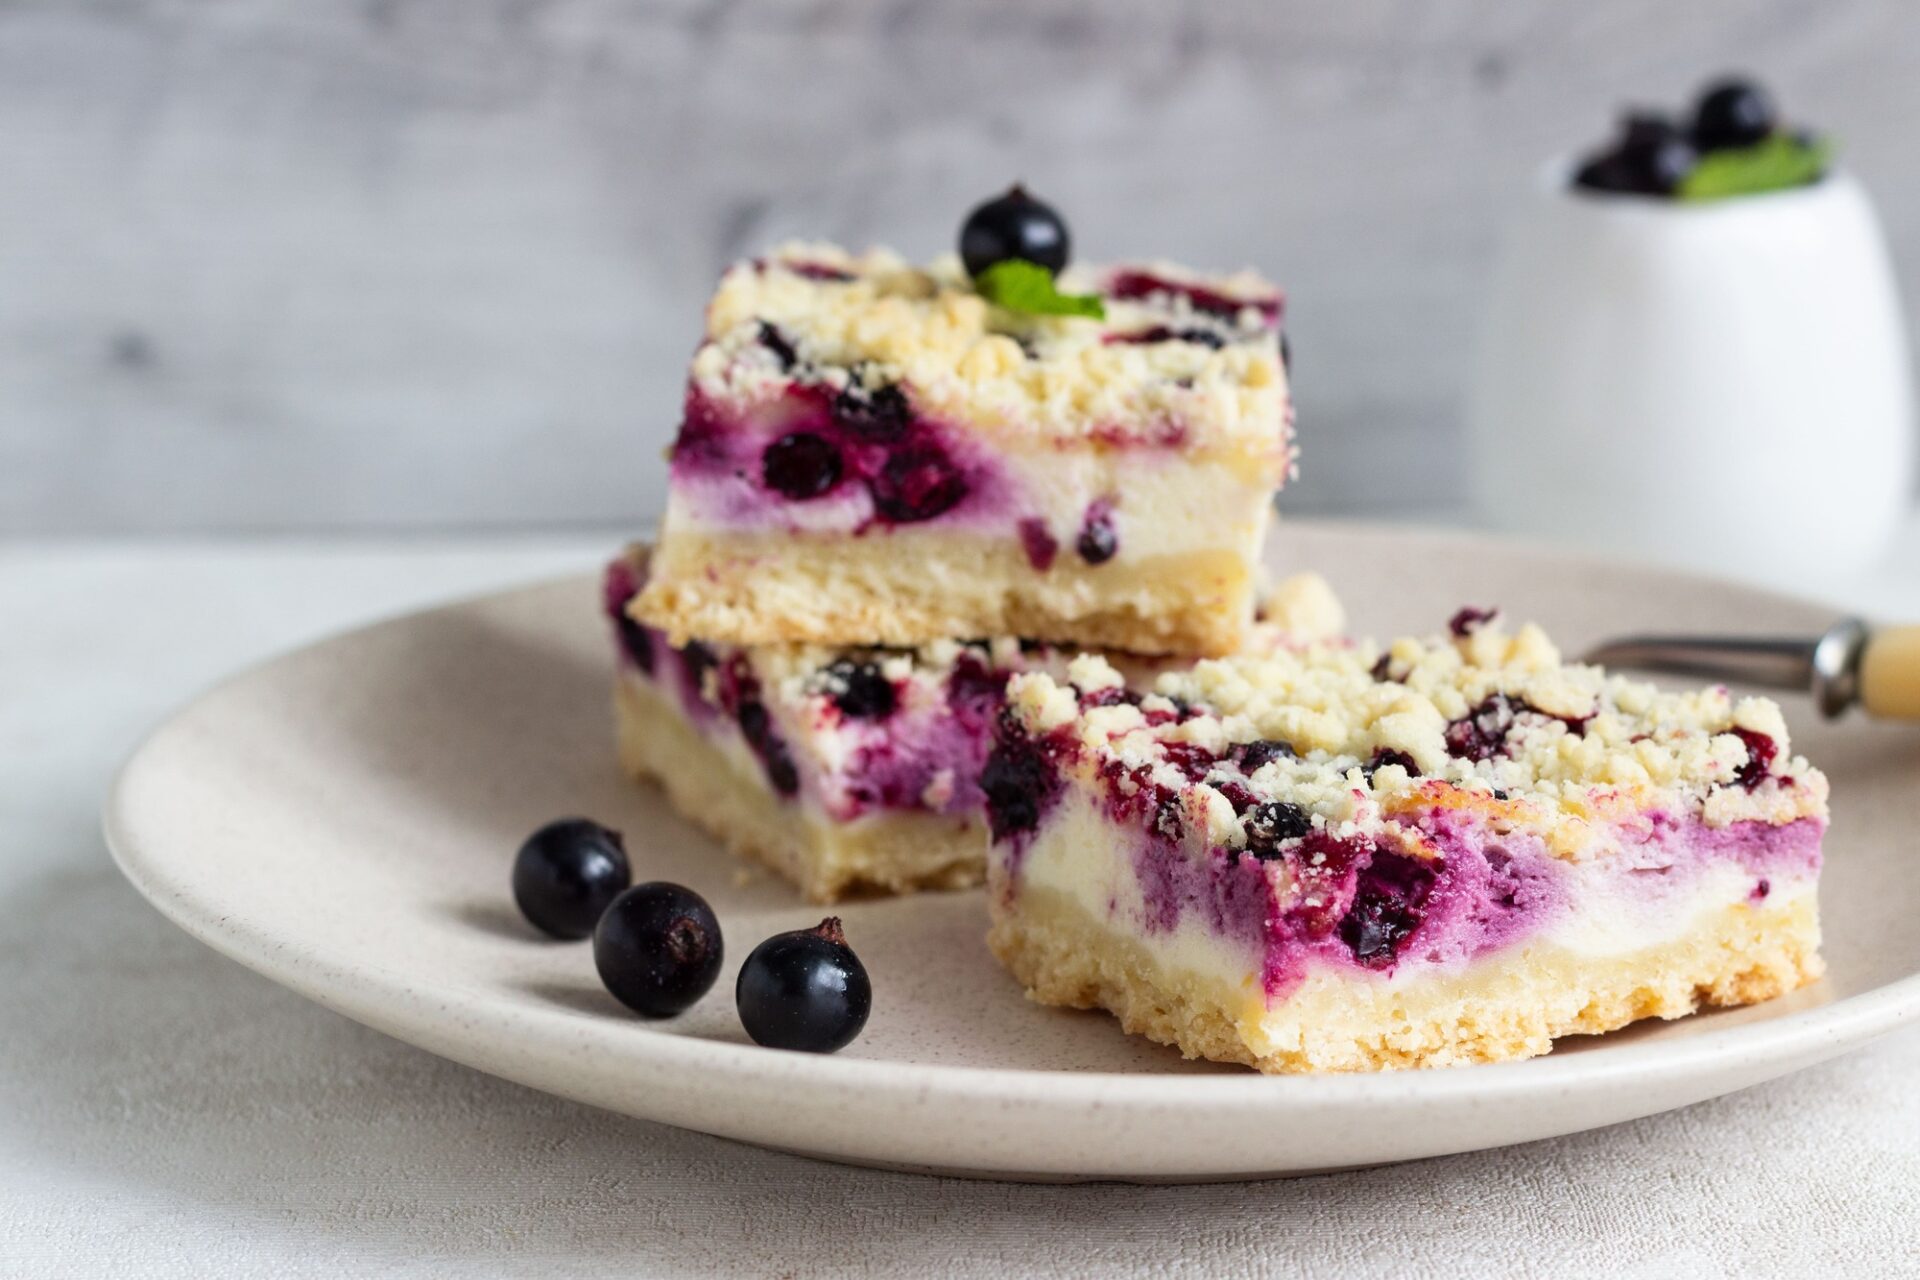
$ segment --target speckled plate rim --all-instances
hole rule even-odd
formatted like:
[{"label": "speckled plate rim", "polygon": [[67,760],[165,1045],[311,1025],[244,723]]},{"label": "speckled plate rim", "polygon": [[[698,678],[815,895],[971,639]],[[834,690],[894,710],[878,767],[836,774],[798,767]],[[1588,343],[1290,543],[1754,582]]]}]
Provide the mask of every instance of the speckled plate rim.
[{"label": "speckled plate rim", "polygon": [[[1109,1178],[1180,1181],[1284,1176],[1494,1147],[1619,1123],[1735,1091],[1836,1056],[1920,1017],[1920,972],[1818,1006],[1673,1039],[1611,1045],[1599,1050],[1459,1069],[1327,1076],[1157,1075],[897,1062],[771,1052],[757,1047],[681,1036],[624,1037],[619,1027],[560,1008],[516,1007],[513,1019],[541,1045],[605,1048],[634,1070],[617,1091],[591,1079],[556,1085],[550,1052],[515,1053],[451,1026],[485,1028],[498,1002],[479,989],[422,989],[404,973],[372,962],[342,963],[322,948],[293,945],[194,889],[176,844],[143,824],[136,798],[193,712],[315,649],[506,595],[550,589],[563,578],[477,595],[357,627],[247,667],[182,705],[134,749],[113,782],[102,816],[105,839],[122,874],[165,916],[219,953],[336,1012],[452,1060],[561,1096],[734,1139],[838,1160],[925,1172],[1047,1181]],[[1466,1106],[1471,1116],[1508,1118],[1471,1139],[1358,1142],[1345,1158],[1259,1167],[1145,1167],[1096,1160],[1004,1159],[1004,1143],[954,1141],[938,1159],[922,1160],[843,1128],[846,1117],[918,1112],[933,1103],[1027,1116],[1124,1108],[1186,1122],[1230,1123],[1252,1111],[1379,1129],[1381,1116]],[[1528,554],[1564,570],[1640,570],[1606,558],[1527,548],[1473,534],[1341,525],[1352,536],[1434,540]],[[631,1106],[632,1095],[648,1087],[685,1088],[725,1093],[736,1118],[662,1094],[655,1106]],[[791,1107],[798,1096],[827,1124],[787,1123],[776,1134],[756,1117],[756,1108]],[[1755,588],[1750,594],[1797,607],[1819,607],[1803,599]],[[1668,579],[1698,576],[1650,568]]]}]

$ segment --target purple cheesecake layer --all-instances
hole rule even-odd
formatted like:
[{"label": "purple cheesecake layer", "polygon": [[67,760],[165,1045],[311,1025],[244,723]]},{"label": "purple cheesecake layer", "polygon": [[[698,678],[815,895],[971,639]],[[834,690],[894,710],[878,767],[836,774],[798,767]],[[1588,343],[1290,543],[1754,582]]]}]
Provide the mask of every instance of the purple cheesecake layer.
[{"label": "purple cheesecake layer", "polygon": [[1646,907],[1696,888],[1700,874],[1732,864],[1753,877],[1748,899],[1764,900],[1776,882],[1806,881],[1818,872],[1824,822],[1809,818],[1777,826],[1753,821],[1715,829],[1696,819],[1673,820],[1665,815],[1619,830],[1623,845],[1598,891],[1619,901],[1596,904],[1592,870],[1550,856],[1536,837],[1497,833],[1450,811],[1437,811],[1421,826],[1438,858],[1383,840],[1337,839],[1318,829],[1279,854],[1288,874],[1279,881],[1299,886],[1283,906],[1265,862],[1242,851],[1214,848],[1197,861],[1156,831],[1136,843],[1132,863],[1146,909],[1139,925],[1147,935],[1169,932],[1193,915],[1215,933],[1262,948],[1264,984],[1270,999],[1282,998],[1318,966],[1389,972],[1405,964],[1458,967],[1552,927],[1571,910]]},{"label": "purple cheesecake layer", "polygon": [[663,632],[636,623],[628,615],[626,606],[643,584],[629,563],[617,560],[608,566],[603,579],[603,604],[614,624],[622,668],[632,667],[657,686],[672,692],[685,718],[700,731],[713,737],[723,720],[730,723],[760,762],[769,784],[778,795],[791,798],[818,785],[802,767],[775,725],[759,683],[744,655],[737,652],[724,653],[697,640],[680,647],[671,646]]},{"label": "purple cheesecake layer", "polygon": [[1008,675],[971,650],[961,653],[941,679],[922,674],[894,683],[881,715],[852,715],[825,693],[809,699],[810,730],[844,738],[839,767],[823,770],[812,754],[793,751],[766,707],[760,683],[744,653],[695,641],[676,649],[660,631],[635,623],[625,608],[644,583],[631,564],[619,559],[608,566],[603,583],[603,605],[615,627],[621,666],[669,692],[688,721],[709,737],[738,732],[759,758],[775,791],[787,796],[807,794],[835,821],[850,822],[873,811],[909,811],[961,815],[980,814],[984,801],[981,778]]},{"label": "purple cheesecake layer", "polygon": [[916,413],[900,387],[837,392],[825,384],[793,382],[779,398],[742,410],[719,405],[690,387],[683,422],[672,453],[671,478],[676,494],[698,519],[755,530],[837,529],[860,533],[935,522],[945,526],[1008,526],[1018,514],[1015,487],[996,457],[958,431]]},{"label": "purple cheesecake layer", "polygon": [[838,730],[849,735],[855,743],[844,768],[822,787],[828,811],[839,820],[851,820],[872,809],[921,809],[947,814],[979,814],[985,804],[980,778],[992,740],[992,722],[1000,704],[1008,673],[994,670],[970,654],[963,654],[943,683],[936,688],[924,687],[932,682],[914,680],[917,705],[906,705],[880,723],[843,722]]},{"label": "purple cheesecake layer", "polygon": [[827,811],[838,820],[851,820],[870,810],[920,809],[949,814],[979,813],[982,799],[977,777],[987,749],[982,736],[957,723],[941,709],[931,709],[920,715],[902,713],[886,731],[862,735],[868,739],[853,749],[847,765],[823,786]]},{"label": "purple cheesecake layer", "polygon": [[[1401,964],[1456,965],[1508,945],[1544,927],[1569,902],[1556,862],[1539,849],[1463,848],[1437,861],[1363,839],[1340,840],[1318,830],[1265,860],[1242,851],[1216,847],[1195,859],[1155,832],[1135,842],[1131,862],[1145,908],[1138,927],[1149,936],[1173,932],[1192,916],[1218,935],[1258,950],[1263,957],[1263,983],[1270,999],[1283,998],[1315,968],[1330,966],[1347,970],[1389,971]],[[1268,863],[1278,861],[1286,867],[1281,876]]]},{"label": "purple cheesecake layer", "polygon": [[1711,827],[1697,819],[1658,813],[1648,815],[1649,837],[1638,846],[1641,854],[1640,870],[1659,876],[1694,865],[1734,862],[1756,876],[1812,877],[1822,866],[1822,842],[1827,823],[1819,818],[1805,818],[1777,825],[1756,821],[1739,822],[1723,827]]}]

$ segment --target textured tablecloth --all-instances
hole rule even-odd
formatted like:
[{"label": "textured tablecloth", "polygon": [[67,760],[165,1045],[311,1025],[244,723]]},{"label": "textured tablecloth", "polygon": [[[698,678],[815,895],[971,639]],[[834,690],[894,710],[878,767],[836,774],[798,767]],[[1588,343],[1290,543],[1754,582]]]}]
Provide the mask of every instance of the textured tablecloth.
[{"label": "textured tablecloth", "polygon": [[[221,958],[166,923],[115,873],[98,834],[98,806],[116,764],[158,716],[231,668],[340,626],[447,596],[592,566],[612,538],[561,541],[16,546],[0,553],[0,1276],[243,1275],[995,1275],[1453,1275],[1774,1276],[1915,1274],[1920,1267],[1920,1032],[1903,1033],[1830,1065],[1684,1111],[1558,1141],[1352,1174],[1255,1185],[1045,1187],[948,1181],[830,1166],[606,1114],[475,1073],[358,1027]],[[1920,581],[1880,585],[1874,603],[1920,617]]]}]

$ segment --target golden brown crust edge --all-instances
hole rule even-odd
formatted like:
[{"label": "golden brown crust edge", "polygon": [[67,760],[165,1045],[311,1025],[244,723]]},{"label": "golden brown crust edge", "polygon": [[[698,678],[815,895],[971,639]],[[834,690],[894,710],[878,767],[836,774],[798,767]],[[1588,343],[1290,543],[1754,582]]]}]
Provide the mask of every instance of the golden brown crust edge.
[{"label": "golden brown crust edge", "polygon": [[[1263,1053],[1249,1042],[1234,1012],[1191,984],[1170,979],[1141,948],[1091,923],[1077,907],[1049,906],[1042,923],[998,905],[988,939],[990,950],[1038,1004],[1111,1011],[1126,1031],[1177,1048],[1187,1057],[1249,1066],[1264,1073],[1357,1072],[1494,1062],[1544,1055],[1559,1036],[1604,1033],[1646,1018],[1674,1019],[1704,1008],[1748,1005],[1776,997],[1817,980],[1823,971],[1815,901],[1810,893],[1796,903],[1762,911],[1734,903],[1677,942],[1610,963],[1595,963],[1577,990],[1557,1002],[1490,999],[1454,1021],[1407,1022],[1393,1028],[1300,1026],[1295,1044]],[[1706,962],[1685,967],[1687,952]]]},{"label": "golden brown crust edge", "polygon": [[1089,568],[1058,566],[1047,574],[999,569],[984,555],[971,567],[903,553],[893,564],[862,556],[865,563],[834,564],[824,547],[808,557],[709,554],[686,548],[673,557],[656,556],[652,578],[631,608],[636,619],[664,630],[676,646],[692,638],[738,644],[796,643],[914,645],[944,638],[1004,635],[1133,653],[1224,656],[1240,649],[1253,616],[1255,567],[1227,551],[1159,557],[1139,565]]}]

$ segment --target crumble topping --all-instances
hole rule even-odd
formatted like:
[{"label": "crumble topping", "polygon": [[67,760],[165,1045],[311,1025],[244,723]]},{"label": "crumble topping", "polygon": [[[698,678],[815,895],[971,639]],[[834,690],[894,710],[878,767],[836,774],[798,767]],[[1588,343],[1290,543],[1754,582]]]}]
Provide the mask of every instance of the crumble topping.
[{"label": "crumble topping", "polygon": [[693,381],[711,399],[756,402],[777,398],[797,377],[841,390],[857,382],[868,390],[904,382],[921,414],[986,431],[1059,440],[1150,440],[1200,450],[1217,449],[1289,460],[1286,380],[1278,340],[1279,291],[1251,272],[1206,278],[1166,264],[1070,269],[1061,276],[1062,289],[1105,294],[1107,317],[1031,316],[995,308],[976,292],[955,255],[918,268],[881,248],[857,255],[827,244],[790,244],[728,270],[708,306],[705,341],[693,360]]},{"label": "crumble topping", "polygon": [[[1396,640],[1389,646],[1318,641],[1214,660],[1160,673],[1139,705],[1087,696],[1112,683],[1111,668],[1098,656],[1077,659],[1064,684],[1048,673],[1018,674],[1009,685],[1010,714],[1029,735],[1061,735],[1088,759],[1119,765],[1107,775],[1123,788],[1150,781],[1183,795],[1187,813],[1221,845],[1245,845],[1248,801],[1282,800],[1300,806],[1337,837],[1408,824],[1437,809],[1468,809],[1499,823],[1536,830],[1558,857],[1579,857],[1597,822],[1698,815],[1711,827],[1752,820],[1776,824],[1826,815],[1827,781],[1802,758],[1790,756],[1786,725],[1776,704],[1760,697],[1733,701],[1723,686],[1673,694],[1585,665],[1565,665],[1545,633],[1531,624],[1509,633],[1490,617],[1444,637]],[[1280,742],[1291,750],[1248,756],[1242,744]]]},{"label": "crumble topping", "polygon": [[1317,573],[1303,572],[1281,580],[1260,607],[1259,616],[1261,621],[1272,625],[1300,642],[1315,640],[1331,640],[1343,635],[1346,628],[1345,610],[1330,585]]},{"label": "crumble topping", "polygon": [[[1130,687],[1146,690],[1160,673],[1190,665],[1193,659],[1081,653],[1069,646],[1005,637],[977,640],[940,639],[912,647],[708,644],[722,663],[737,658],[748,663],[763,685],[794,705],[812,697],[836,697],[845,692],[849,668],[872,664],[886,679],[898,683],[918,681],[939,687],[965,663],[977,663],[984,673],[1047,672],[1082,690]],[[1245,648],[1248,653],[1266,652],[1308,642],[1313,634],[1294,631],[1289,614],[1268,607],[1249,629]],[[1289,577],[1276,586],[1276,596],[1292,589],[1297,579]],[[1329,591],[1326,599],[1336,611],[1340,607]],[[1066,705],[1077,710],[1069,692]]]}]

